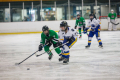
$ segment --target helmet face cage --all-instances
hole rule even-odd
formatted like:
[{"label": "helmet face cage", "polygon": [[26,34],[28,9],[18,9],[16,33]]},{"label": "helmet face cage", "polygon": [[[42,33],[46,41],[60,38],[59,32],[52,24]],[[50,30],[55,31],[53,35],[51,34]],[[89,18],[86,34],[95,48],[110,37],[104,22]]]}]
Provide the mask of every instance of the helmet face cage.
[{"label": "helmet face cage", "polygon": [[80,16],[80,14],[77,14],[77,16]]},{"label": "helmet face cage", "polygon": [[94,17],[94,14],[90,14],[89,17],[92,16]]},{"label": "helmet face cage", "polygon": [[43,26],[42,30],[43,32],[47,30],[49,30],[48,26],[44,25],[46,26]]},{"label": "helmet face cage", "polygon": [[65,30],[63,31],[66,31],[68,26],[66,21],[62,21],[60,25],[60,27],[65,27]]}]

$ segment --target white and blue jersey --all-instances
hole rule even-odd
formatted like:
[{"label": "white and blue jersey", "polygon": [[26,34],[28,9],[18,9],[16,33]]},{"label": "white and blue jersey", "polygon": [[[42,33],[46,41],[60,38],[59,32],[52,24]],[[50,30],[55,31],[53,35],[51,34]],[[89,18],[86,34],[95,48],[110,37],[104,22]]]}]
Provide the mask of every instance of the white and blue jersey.
[{"label": "white and blue jersey", "polygon": [[[66,42],[67,44],[63,46],[62,51],[62,56],[66,58],[69,58],[69,53],[70,55],[69,50],[77,41],[78,36],[78,32],[74,29],[70,27],[68,27],[68,30],[66,34],[65,31],[60,30],[58,33],[59,39],[59,41],[63,43],[64,45],[64,42],[65,44]],[[74,39],[75,40],[71,43],[68,43],[67,42],[68,42],[69,37],[70,38],[73,37]]]},{"label": "white and blue jersey", "polygon": [[91,29],[89,33],[88,41],[88,45],[91,45],[91,41],[93,36],[96,35],[96,37],[99,43],[99,45],[103,45],[102,44],[100,36],[100,20],[96,20],[95,18],[91,21],[90,19],[88,22],[87,28],[90,28],[91,26]]}]

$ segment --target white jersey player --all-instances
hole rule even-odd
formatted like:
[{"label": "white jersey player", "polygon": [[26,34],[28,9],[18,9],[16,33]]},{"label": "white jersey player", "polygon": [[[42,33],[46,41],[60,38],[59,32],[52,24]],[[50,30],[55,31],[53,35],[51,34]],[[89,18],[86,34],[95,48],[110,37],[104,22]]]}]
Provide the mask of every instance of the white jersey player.
[{"label": "white jersey player", "polygon": [[[78,32],[74,29],[70,27],[69,28],[66,21],[63,21],[61,22],[60,27],[62,29],[59,31],[58,36],[59,36],[59,39],[62,44],[66,44],[61,47],[62,49],[61,57],[59,58],[59,61],[63,61],[63,63],[65,63],[65,64],[69,62],[69,57],[71,56],[69,54],[70,54],[70,52],[69,50],[77,42],[77,38],[78,38]],[[67,43],[67,44],[66,43]]]},{"label": "white jersey player", "polygon": [[92,38],[95,34],[96,35],[96,39],[97,39],[99,43],[99,47],[103,48],[101,47],[103,47],[102,42],[100,36],[100,21],[96,20],[93,16],[94,15],[90,14],[90,21],[89,19],[88,24],[84,32],[85,33],[87,33],[87,31],[91,26],[91,29],[89,33],[88,40],[88,45],[84,47],[89,48],[90,47]]}]

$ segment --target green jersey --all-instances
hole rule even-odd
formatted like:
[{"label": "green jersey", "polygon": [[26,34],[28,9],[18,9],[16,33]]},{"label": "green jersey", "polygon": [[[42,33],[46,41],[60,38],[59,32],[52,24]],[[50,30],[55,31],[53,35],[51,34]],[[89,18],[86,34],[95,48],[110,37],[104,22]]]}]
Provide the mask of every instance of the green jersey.
[{"label": "green jersey", "polygon": [[85,19],[82,17],[76,19],[76,24],[74,25],[78,26],[82,26],[85,25]]},{"label": "green jersey", "polygon": [[[46,36],[42,31],[41,38],[41,42],[39,43],[44,44],[45,44],[46,39],[47,40],[50,40],[52,38],[58,39],[58,35],[55,31],[51,30],[49,30],[49,36]],[[52,40],[52,41],[55,45],[56,42]]]},{"label": "green jersey", "polygon": [[110,19],[114,19],[118,16],[117,15],[116,13],[111,14],[113,13],[109,13],[108,16]]}]

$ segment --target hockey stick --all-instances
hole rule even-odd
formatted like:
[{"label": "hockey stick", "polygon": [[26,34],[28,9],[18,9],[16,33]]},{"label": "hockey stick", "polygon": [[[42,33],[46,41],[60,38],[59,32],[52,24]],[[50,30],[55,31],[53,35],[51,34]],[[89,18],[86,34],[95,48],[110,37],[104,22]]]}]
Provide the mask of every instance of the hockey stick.
[{"label": "hockey stick", "polygon": [[120,24],[120,23],[115,23],[111,21],[112,24],[116,25]]},{"label": "hockey stick", "polygon": [[[48,45],[45,45],[41,48],[43,48]],[[36,54],[35,54],[36,56],[38,55]]]},{"label": "hockey stick", "polygon": [[[55,49],[61,47],[59,46],[57,47],[56,47],[50,50],[39,55],[36,55],[36,57],[40,56],[46,53],[48,53]],[[69,43],[69,41],[63,44],[62,45],[62,46],[68,43]]]},{"label": "hockey stick", "polygon": [[38,52],[37,50],[36,52],[35,52],[26,58],[22,61],[18,63],[15,63],[15,65],[19,65],[25,61],[32,56]]}]

